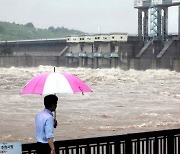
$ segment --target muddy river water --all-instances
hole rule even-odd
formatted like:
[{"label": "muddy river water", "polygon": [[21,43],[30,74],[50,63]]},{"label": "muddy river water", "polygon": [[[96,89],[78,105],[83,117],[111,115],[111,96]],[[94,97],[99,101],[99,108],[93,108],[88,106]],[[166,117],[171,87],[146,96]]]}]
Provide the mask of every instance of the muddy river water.
[{"label": "muddy river water", "polygon": [[[180,73],[174,71],[164,70],[155,70],[139,71],[133,70],[125,71],[118,69],[95,69],[73,68],[67,68],[57,67],[55,72],[67,72],[75,74],[88,84],[93,89],[94,93],[85,93],[85,95],[77,94],[58,94],[59,100],[57,110],[58,127],[55,130],[55,136],[56,140],[72,139],[102,136],[140,132],[176,128],[180,128]],[[36,113],[40,111],[44,108],[43,103],[43,96],[35,95],[18,95],[24,86],[33,76],[46,72],[53,72],[53,67],[49,66],[38,66],[40,67],[26,68],[17,68],[13,67],[9,68],[0,68],[0,138],[0,142],[13,141],[20,141],[24,143],[35,142],[35,133],[34,122]]]}]

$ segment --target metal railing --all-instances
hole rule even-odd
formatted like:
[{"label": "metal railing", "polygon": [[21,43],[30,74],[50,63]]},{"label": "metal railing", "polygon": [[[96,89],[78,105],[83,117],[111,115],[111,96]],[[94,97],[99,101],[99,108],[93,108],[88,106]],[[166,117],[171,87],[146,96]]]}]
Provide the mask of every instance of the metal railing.
[{"label": "metal railing", "polygon": [[[166,130],[150,132],[137,133],[131,134],[112,136],[100,137],[92,138],[78,139],[72,140],[56,141],[55,144],[56,150],[56,154],[180,154],[180,129],[174,129],[170,130]],[[36,154],[36,143],[33,143],[29,144],[23,144],[22,146],[23,154]]]}]

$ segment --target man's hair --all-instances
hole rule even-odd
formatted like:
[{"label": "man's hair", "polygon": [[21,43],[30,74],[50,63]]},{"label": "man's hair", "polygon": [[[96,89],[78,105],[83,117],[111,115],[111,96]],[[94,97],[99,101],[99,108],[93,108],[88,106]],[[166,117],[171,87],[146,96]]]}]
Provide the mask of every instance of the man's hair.
[{"label": "man's hair", "polygon": [[51,107],[53,104],[56,105],[58,100],[58,97],[55,95],[48,95],[44,97],[44,105],[46,109],[47,107],[47,109]]}]

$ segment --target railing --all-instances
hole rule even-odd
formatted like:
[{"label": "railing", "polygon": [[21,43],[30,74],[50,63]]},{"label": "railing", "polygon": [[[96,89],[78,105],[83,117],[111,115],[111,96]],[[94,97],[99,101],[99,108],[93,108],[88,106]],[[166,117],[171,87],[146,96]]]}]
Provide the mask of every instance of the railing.
[{"label": "railing", "polygon": [[[56,154],[180,154],[180,129],[175,129],[171,130],[167,130],[151,132],[147,132],[130,134],[113,136],[99,137],[94,138],[78,139],[72,140],[56,141],[55,144],[56,150]],[[22,146],[23,154],[36,154],[36,143],[31,143],[33,144],[23,144]]]}]

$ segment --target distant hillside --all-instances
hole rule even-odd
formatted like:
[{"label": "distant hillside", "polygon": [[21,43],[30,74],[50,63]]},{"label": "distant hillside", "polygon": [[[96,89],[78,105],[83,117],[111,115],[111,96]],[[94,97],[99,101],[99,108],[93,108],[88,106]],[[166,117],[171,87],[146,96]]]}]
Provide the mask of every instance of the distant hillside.
[{"label": "distant hillside", "polygon": [[61,38],[65,37],[69,35],[76,35],[85,34],[85,33],[80,31],[71,29],[72,30],[62,27],[55,28],[52,26],[47,29],[43,29],[35,28],[33,24],[32,23],[28,23],[24,25],[16,24],[17,23],[1,22],[0,20],[0,41],[18,40],[24,40],[39,39],[56,38]]}]

